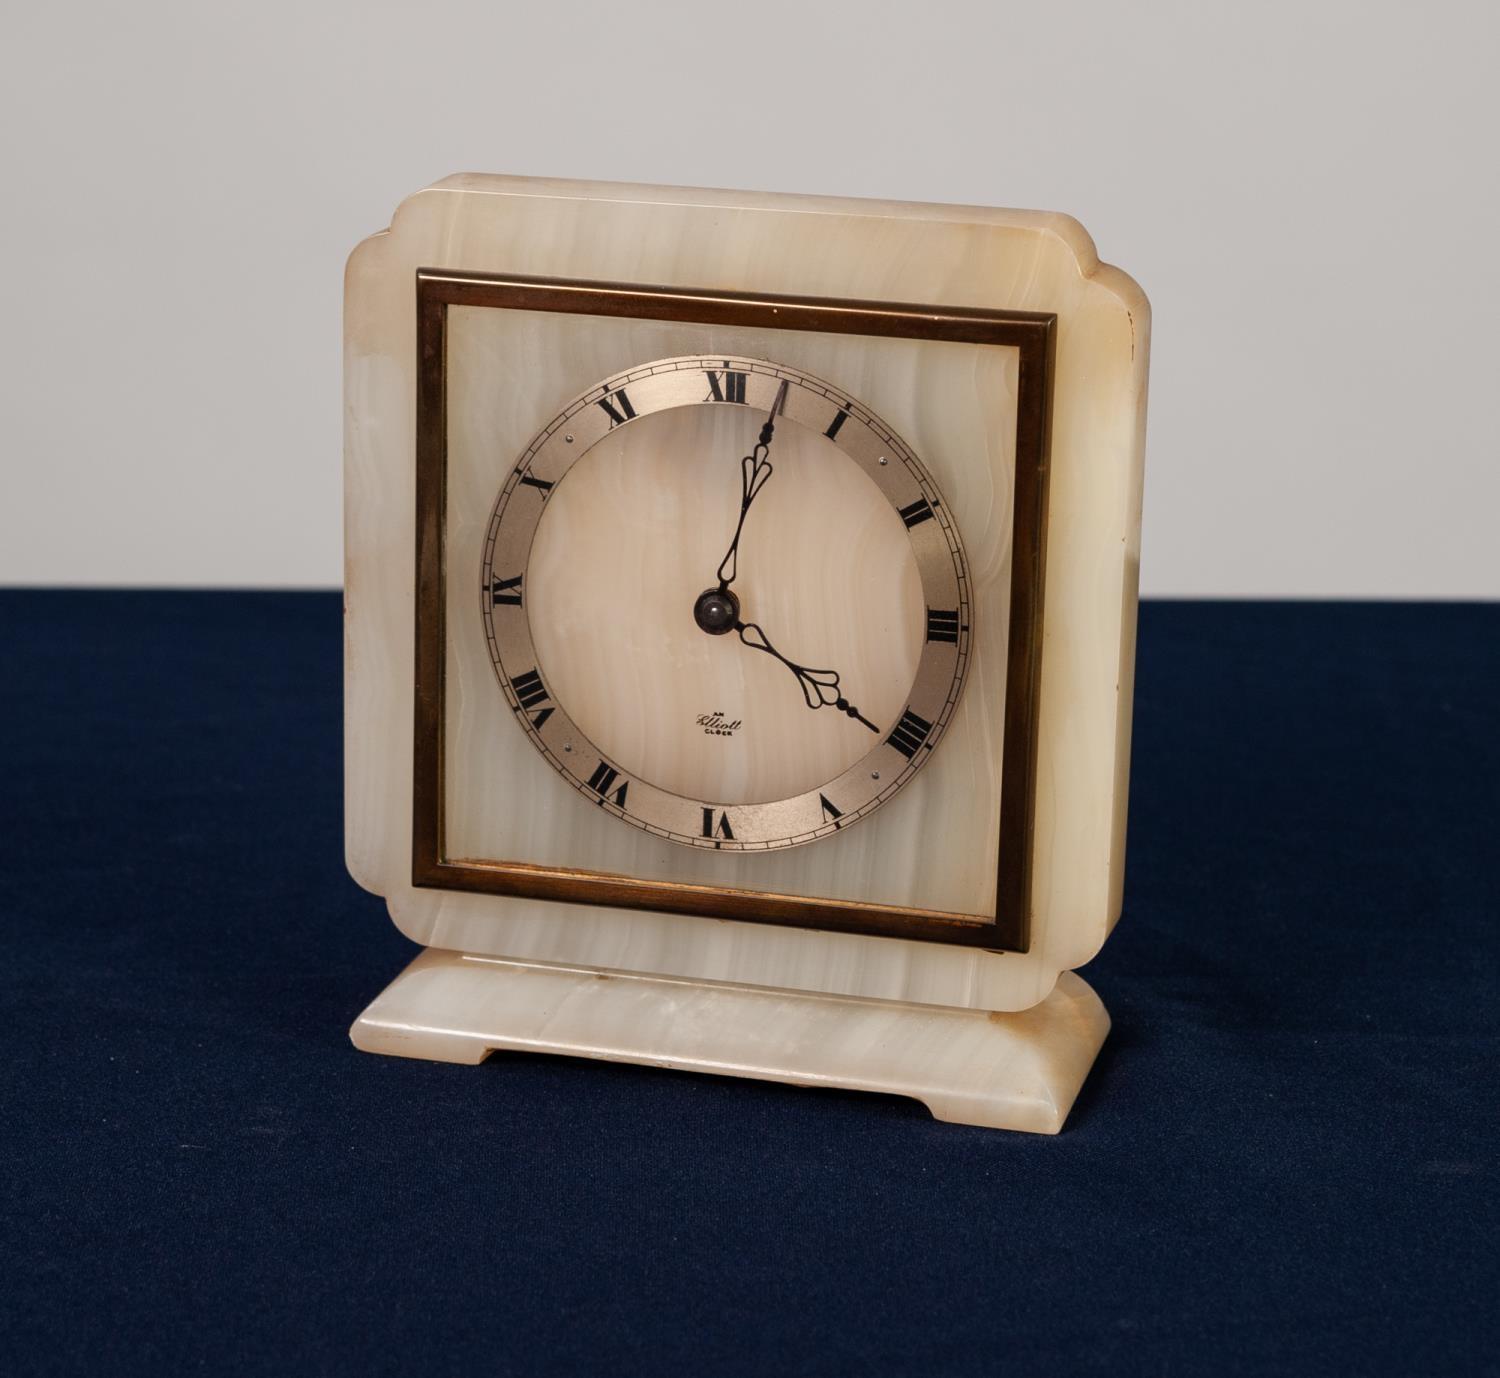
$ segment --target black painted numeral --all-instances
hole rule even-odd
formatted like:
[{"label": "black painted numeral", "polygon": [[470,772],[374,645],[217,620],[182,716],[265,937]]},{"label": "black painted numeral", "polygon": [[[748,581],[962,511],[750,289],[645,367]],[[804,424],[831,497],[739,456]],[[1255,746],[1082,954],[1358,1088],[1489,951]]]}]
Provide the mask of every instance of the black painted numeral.
[{"label": "black painted numeral", "polygon": [[[533,669],[523,675],[511,678],[510,683],[523,712],[530,718],[534,729],[539,731],[554,711],[554,707],[549,702],[549,695],[537,671]],[[538,710],[532,717],[533,710]]]},{"label": "black painted numeral", "polygon": [[893,747],[910,760],[921,746],[932,729],[932,724],[908,708],[887,740],[887,744]]},{"label": "black painted numeral", "polygon": [[511,686],[522,707],[528,709],[548,699],[549,695],[540,678],[538,671],[534,669],[520,676],[512,677]]},{"label": "black painted numeral", "polygon": [[825,431],[825,436],[831,440],[836,439],[838,433],[842,426],[849,418],[849,411],[841,409]]},{"label": "black painted numeral", "polygon": [[552,482],[540,479],[528,474],[522,476],[521,483],[539,489],[544,499],[554,486]]},{"label": "black painted numeral", "polygon": [[513,578],[505,579],[492,575],[489,588],[491,607],[499,605],[509,605],[518,607],[522,606],[522,586],[523,576],[519,575]]},{"label": "black painted numeral", "polygon": [[833,822],[836,828],[840,826],[839,821],[844,813],[825,796],[819,793],[820,804],[825,820]]},{"label": "black painted numeral", "polygon": [[734,836],[726,811],[719,811],[705,806],[702,810],[702,836],[706,838],[715,838],[733,840]]},{"label": "black painted numeral", "polygon": [[611,429],[635,417],[636,413],[624,389],[620,389],[612,394],[608,394],[597,403],[609,417]]},{"label": "black painted numeral", "polygon": [[924,497],[906,507],[900,509],[900,514],[906,526],[911,528],[932,518],[934,514],[932,508]]},{"label": "black painted numeral", "polygon": [[606,797],[611,795],[616,806],[625,810],[629,780],[622,780],[617,789],[615,783],[620,774],[605,762],[601,761],[589,779],[588,785],[599,797],[599,803],[603,803]]},{"label": "black painted numeral", "polygon": [[933,642],[957,643],[959,628],[959,615],[957,610],[939,610],[929,609],[927,613],[927,641]]},{"label": "black painted numeral", "polygon": [[723,372],[705,370],[711,394],[707,400],[718,402],[745,403],[747,375],[742,372],[731,371],[727,369]]}]

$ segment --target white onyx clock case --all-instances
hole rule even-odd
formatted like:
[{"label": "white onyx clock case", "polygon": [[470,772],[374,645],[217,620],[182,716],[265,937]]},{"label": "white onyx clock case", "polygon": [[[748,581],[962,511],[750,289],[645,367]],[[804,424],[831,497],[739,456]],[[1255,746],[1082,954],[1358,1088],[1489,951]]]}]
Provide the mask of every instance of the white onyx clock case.
[{"label": "white onyx clock case", "polygon": [[473,1063],[494,1049],[521,1048],[914,1095],[941,1118],[1046,1132],[1058,1130],[1109,1026],[1101,1002],[1071,970],[1092,957],[1118,915],[1122,874],[1148,325],[1146,301],[1063,215],[463,175],[417,194],[351,256],[346,283],[346,838],[349,869],[425,950],[354,1025],[354,1042],[368,1050]]}]

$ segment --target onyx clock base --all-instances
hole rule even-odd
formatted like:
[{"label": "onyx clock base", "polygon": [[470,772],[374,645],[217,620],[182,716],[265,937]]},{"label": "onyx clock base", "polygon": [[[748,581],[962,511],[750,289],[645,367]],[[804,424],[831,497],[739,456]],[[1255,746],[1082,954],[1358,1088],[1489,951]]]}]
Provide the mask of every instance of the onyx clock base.
[{"label": "onyx clock base", "polygon": [[1050,996],[1025,1011],[1005,1013],[856,998],[494,958],[433,948],[421,953],[354,1023],[350,1038],[363,1051],[472,1065],[498,1050],[554,1053],[684,1070],[907,1096],[920,1101],[941,1121],[1051,1134],[1059,1131],[1109,1029],[1109,1017],[1097,996],[1078,975],[1065,971]]}]

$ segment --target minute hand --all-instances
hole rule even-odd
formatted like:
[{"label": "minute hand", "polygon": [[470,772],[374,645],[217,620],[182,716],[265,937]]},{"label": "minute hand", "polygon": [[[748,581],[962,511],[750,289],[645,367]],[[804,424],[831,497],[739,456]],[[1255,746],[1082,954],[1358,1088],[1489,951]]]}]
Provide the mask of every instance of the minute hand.
[{"label": "minute hand", "polygon": [[796,676],[808,707],[813,710],[830,706],[860,722],[872,731],[878,733],[880,729],[866,718],[842,694],[839,674],[832,670],[808,668],[792,661],[781,653],[770,643],[759,624],[736,621],[734,629],[745,646],[767,653],[782,663]]},{"label": "minute hand", "polygon": [[773,468],[768,459],[768,452],[773,437],[776,417],[784,409],[789,383],[783,380],[763,425],[752,454],[744,456],[741,462],[742,474],[742,499],[737,523],[731,543],[717,571],[719,592],[727,591],[737,575],[737,551],[750,506],[773,472]]}]

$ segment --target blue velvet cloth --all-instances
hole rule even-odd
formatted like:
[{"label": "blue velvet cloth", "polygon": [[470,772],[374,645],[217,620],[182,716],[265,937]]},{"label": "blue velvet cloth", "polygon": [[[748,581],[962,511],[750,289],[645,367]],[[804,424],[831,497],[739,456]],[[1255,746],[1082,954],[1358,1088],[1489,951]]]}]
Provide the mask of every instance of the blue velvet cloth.
[{"label": "blue velvet cloth", "polygon": [[0,1366],[7,1373],[393,1374],[1496,1373],[1497,822],[1500,817],[1500,605],[1152,604],[1143,608],[1126,915],[1088,975],[1114,1016],[1114,1031],[1063,1135],[1049,1139],[936,1124],[913,1102],[558,1059],[503,1054],[473,1069],[363,1056],[347,1043],[347,1026],[413,952],[342,867],[339,607],[336,594],[0,593],[4,957]]}]

